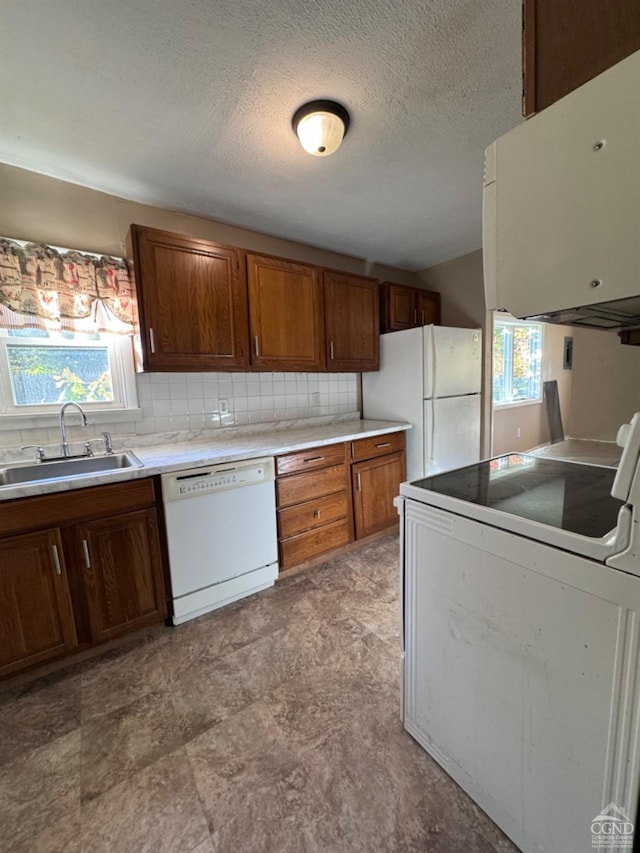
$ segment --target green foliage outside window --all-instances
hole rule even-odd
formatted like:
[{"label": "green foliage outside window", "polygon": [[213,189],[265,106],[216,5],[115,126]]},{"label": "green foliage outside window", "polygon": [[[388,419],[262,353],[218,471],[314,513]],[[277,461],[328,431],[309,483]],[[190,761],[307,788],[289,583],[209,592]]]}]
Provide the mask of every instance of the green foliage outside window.
[{"label": "green foliage outside window", "polygon": [[66,402],[109,402],[114,400],[114,394],[107,347],[80,347],[9,345],[6,349],[16,405],[60,404]]},{"label": "green foliage outside window", "polygon": [[534,323],[520,323],[496,318],[494,325],[493,350],[493,404],[539,400],[541,395],[542,329],[542,325]]}]

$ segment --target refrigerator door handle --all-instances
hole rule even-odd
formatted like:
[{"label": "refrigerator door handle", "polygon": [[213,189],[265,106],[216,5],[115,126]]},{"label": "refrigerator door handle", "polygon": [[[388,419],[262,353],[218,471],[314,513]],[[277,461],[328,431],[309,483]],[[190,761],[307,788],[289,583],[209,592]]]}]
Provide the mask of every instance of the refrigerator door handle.
[{"label": "refrigerator door handle", "polygon": [[435,446],[436,426],[436,407],[435,396],[430,399],[431,411],[431,434],[429,444],[429,453],[428,468],[431,473],[435,473],[431,471],[436,459]]},{"label": "refrigerator door handle", "polygon": [[432,388],[432,398],[437,397],[436,380],[437,382],[437,374],[436,355],[437,351],[435,337],[435,328],[432,328],[430,336],[431,344],[431,358]]}]

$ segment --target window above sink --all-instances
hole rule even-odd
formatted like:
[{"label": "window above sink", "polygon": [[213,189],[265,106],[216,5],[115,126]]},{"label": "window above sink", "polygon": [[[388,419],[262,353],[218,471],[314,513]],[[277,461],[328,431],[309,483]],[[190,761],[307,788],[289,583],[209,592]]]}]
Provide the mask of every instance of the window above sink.
[{"label": "window above sink", "polygon": [[100,419],[111,420],[113,415],[124,414],[130,419],[137,408],[133,339],[137,318],[135,292],[123,259],[4,238],[0,238],[0,416],[0,430],[45,425],[64,402],[80,402],[88,413],[100,412]]}]

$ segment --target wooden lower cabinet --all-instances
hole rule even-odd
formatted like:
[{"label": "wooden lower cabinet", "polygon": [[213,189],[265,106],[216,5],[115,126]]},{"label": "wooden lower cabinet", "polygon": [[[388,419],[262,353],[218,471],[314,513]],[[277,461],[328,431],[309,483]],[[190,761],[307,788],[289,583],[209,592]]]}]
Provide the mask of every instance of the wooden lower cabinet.
[{"label": "wooden lower cabinet", "polygon": [[60,534],[56,528],[0,540],[0,675],[9,675],[21,669],[41,663],[70,651],[77,645],[77,640]]},{"label": "wooden lower cabinet", "polygon": [[87,648],[148,624],[162,622],[166,614],[162,559],[155,504],[155,490],[151,479],[2,502],[0,515],[0,678],[55,658],[63,657],[77,648]]},{"label": "wooden lower cabinet", "polygon": [[285,571],[323,556],[352,542],[397,526],[398,516],[392,500],[399,494],[399,487],[406,477],[405,446],[405,432],[394,432],[311,449],[281,456],[276,458],[279,551],[280,555],[280,569]]},{"label": "wooden lower cabinet", "polygon": [[164,615],[162,588],[158,581],[157,567],[160,561],[156,515],[155,510],[149,509],[85,523],[75,528],[74,533],[81,556],[92,640],[106,640],[149,623],[161,621]]},{"label": "wooden lower cabinet", "polygon": [[347,544],[352,538],[348,469],[345,442],[279,456],[276,460],[279,552],[280,570],[286,570]]},{"label": "wooden lower cabinet", "polygon": [[352,466],[352,479],[355,535],[358,540],[390,527],[399,520],[393,502],[394,498],[399,494],[399,485],[405,478],[405,457],[403,451],[357,463]]}]

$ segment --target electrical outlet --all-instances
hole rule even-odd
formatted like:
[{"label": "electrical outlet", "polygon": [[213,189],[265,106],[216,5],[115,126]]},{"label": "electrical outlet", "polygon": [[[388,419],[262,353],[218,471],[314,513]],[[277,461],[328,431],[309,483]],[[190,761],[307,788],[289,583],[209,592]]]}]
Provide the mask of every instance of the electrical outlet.
[{"label": "electrical outlet", "polygon": [[320,406],[320,392],[312,392],[311,397],[311,402],[312,406]]},{"label": "electrical outlet", "polygon": [[229,414],[229,406],[228,399],[219,399],[218,403],[218,407],[220,415],[225,415]]}]

